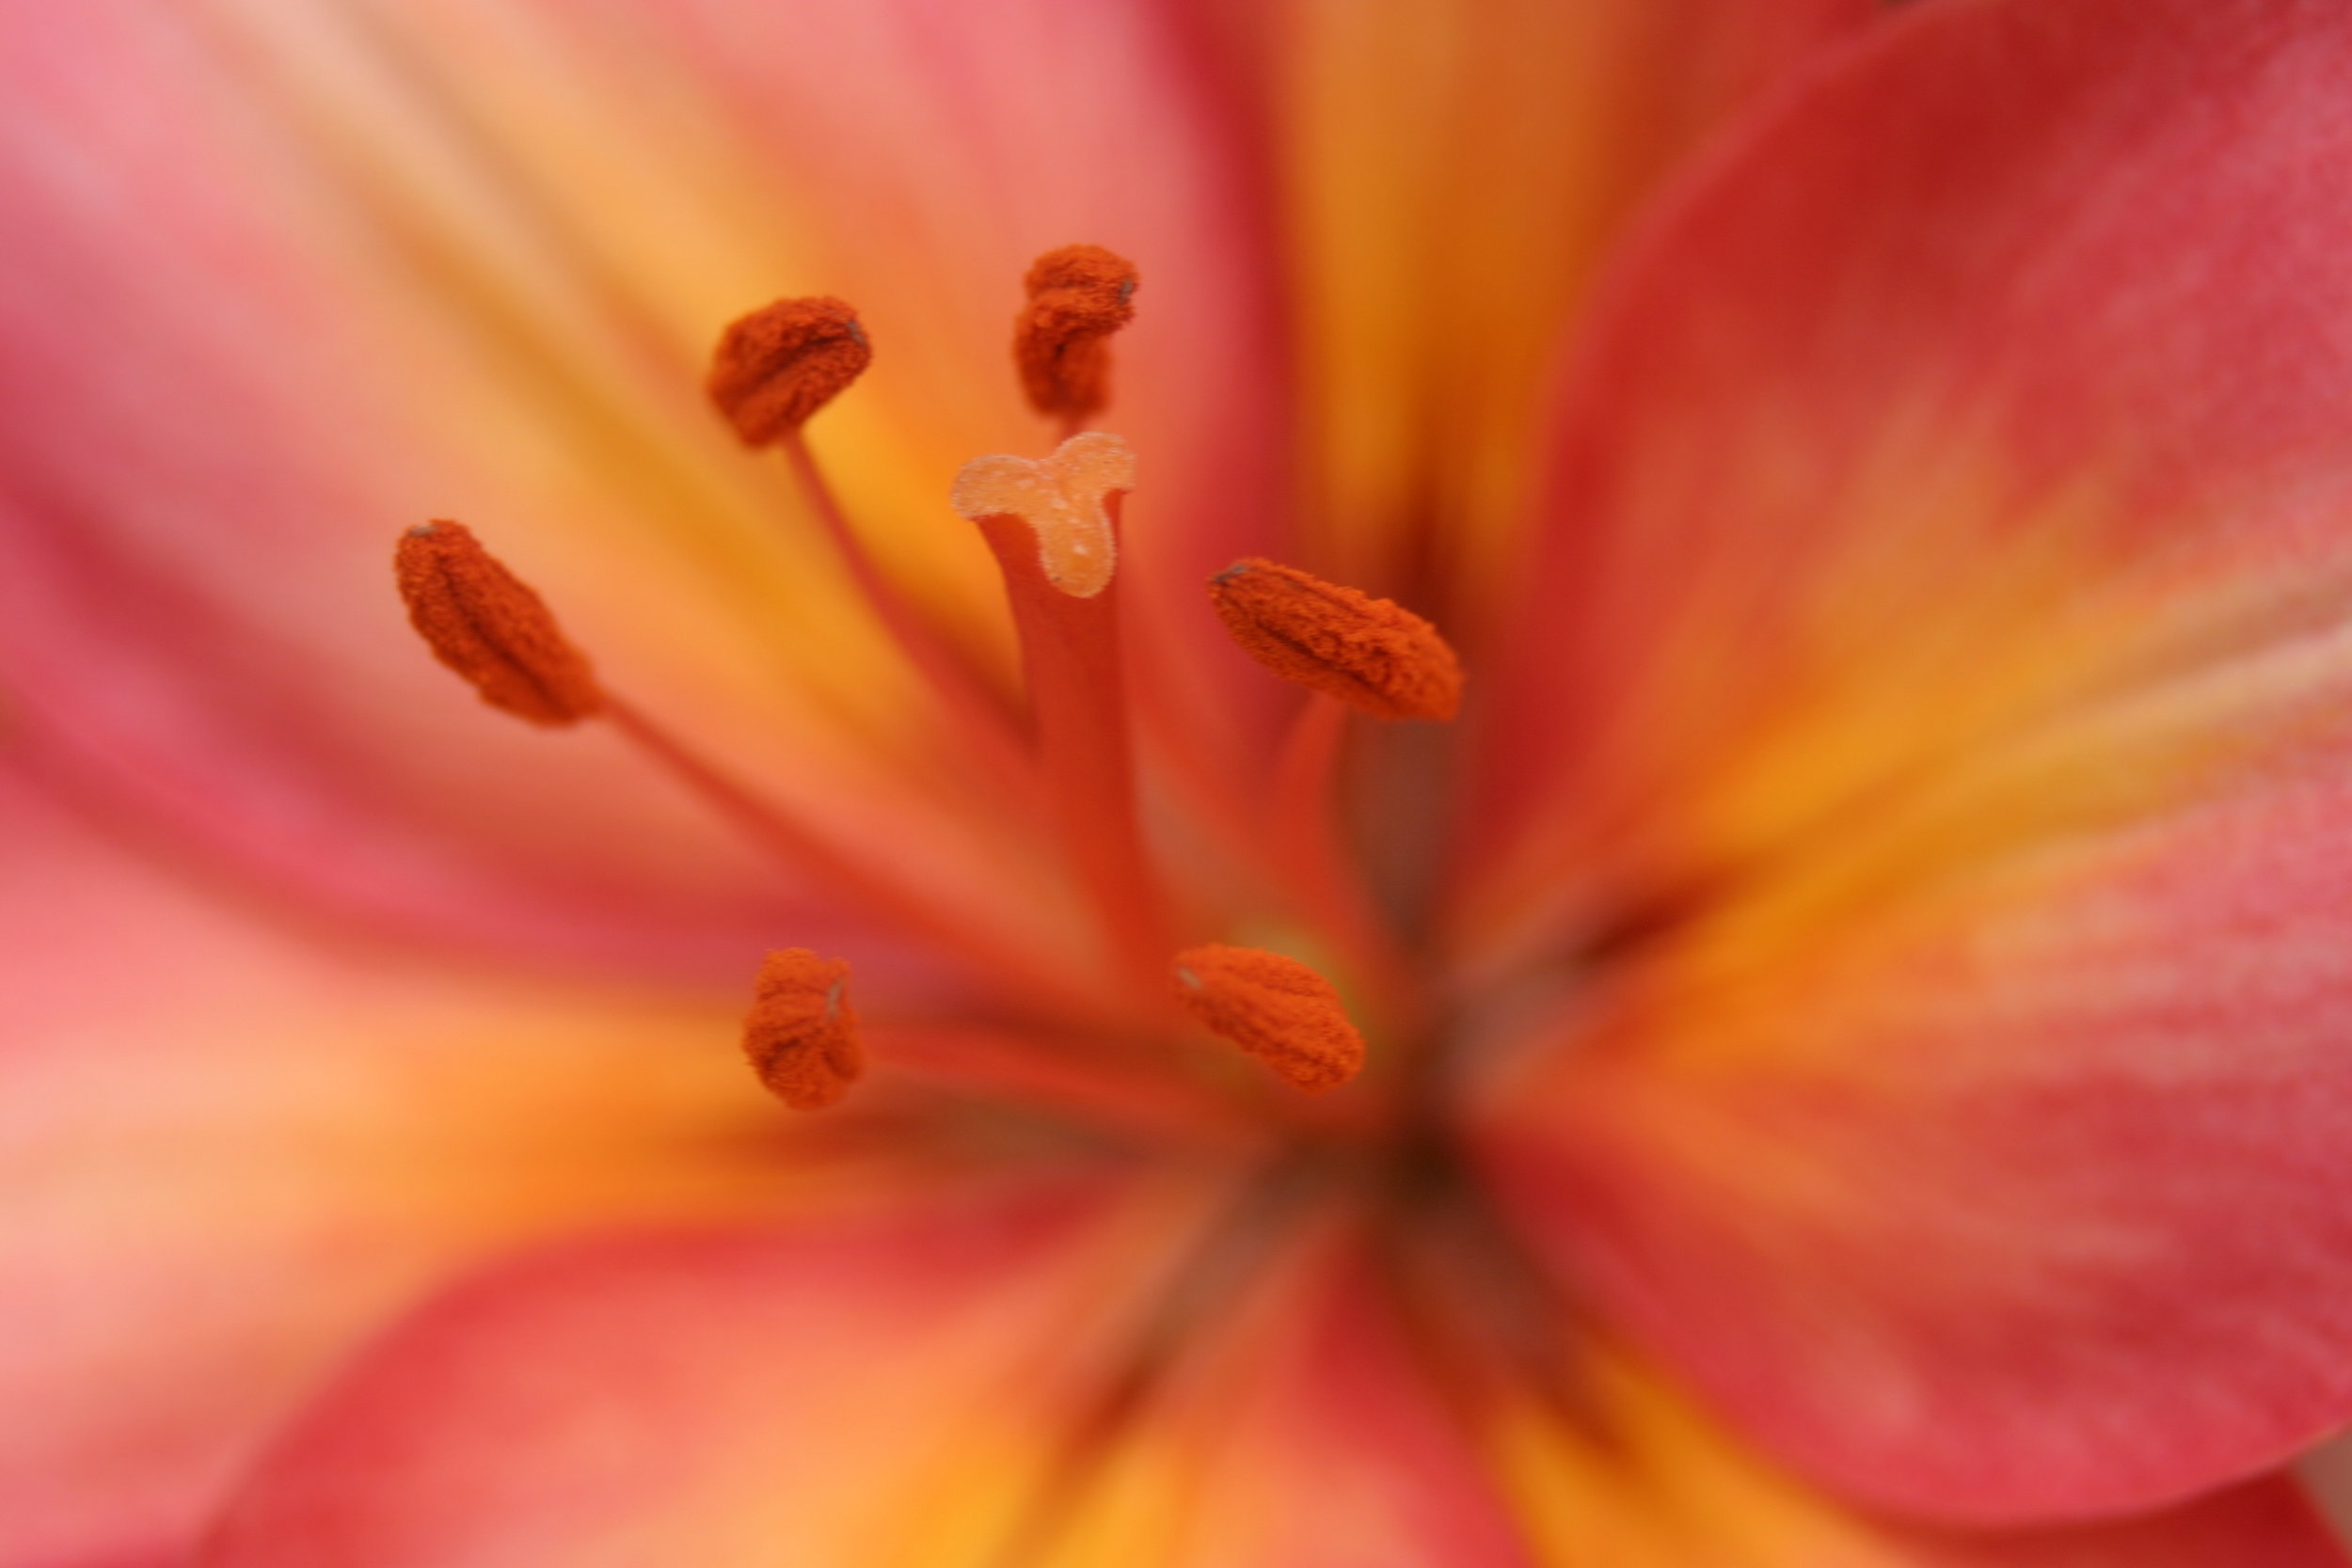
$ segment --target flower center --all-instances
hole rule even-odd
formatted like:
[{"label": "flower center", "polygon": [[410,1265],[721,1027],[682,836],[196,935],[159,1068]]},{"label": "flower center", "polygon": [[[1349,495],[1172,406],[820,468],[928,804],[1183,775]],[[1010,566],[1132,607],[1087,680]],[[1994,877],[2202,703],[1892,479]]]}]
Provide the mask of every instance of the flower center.
[{"label": "flower center", "polygon": [[[720,339],[706,387],[745,445],[779,451],[868,608],[933,689],[958,743],[1044,802],[1057,853],[1088,913],[1098,949],[1089,961],[1025,950],[993,921],[797,815],[708,760],[671,729],[606,687],[535,594],[455,522],[421,525],[398,543],[397,579],[418,631],[490,705],[542,726],[603,720],[755,840],[866,912],[960,964],[995,1006],[1059,1021],[1041,1050],[1062,1051],[1075,1033],[1129,1066],[1200,1069],[1199,1028],[1308,1095],[1342,1087],[1367,1065],[1367,1042],[1350,1008],[1369,1010],[1378,1051],[1428,1036],[1433,1011],[1414,962],[1379,913],[1334,823],[1343,744],[1352,722],[1451,720],[1461,701],[1462,669],[1436,627],[1401,607],[1263,558],[1238,561],[1208,581],[1209,609],[1257,663],[1305,692],[1238,836],[1289,952],[1212,939],[1234,936],[1154,851],[1140,813],[1120,591],[1122,500],[1136,486],[1136,457],[1120,436],[1083,427],[1111,401],[1111,338],[1134,317],[1135,268],[1110,252],[1080,245],[1047,253],[1030,271],[1012,356],[1031,404],[1061,424],[1061,444],[1045,457],[981,456],[963,467],[947,499],[993,553],[1018,639],[1028,708],[1025,735],[1008,725],[1002,705],[868,554],[807,446],[803,427],[867,370],[875,349],[851,307],[834,298],[784,299],[732,323]],[[867,1060],[846,961],[792,947],[767,955],[743,1040],[759,1080],[793,1109],[820,1110],[850,1095]],[[1404,1113],[1419,1073],[1390,1062],[1385,1090],[1308,1128],[1373,1130],[1381,1142],[1429,1145],[1429,1105]]]}]

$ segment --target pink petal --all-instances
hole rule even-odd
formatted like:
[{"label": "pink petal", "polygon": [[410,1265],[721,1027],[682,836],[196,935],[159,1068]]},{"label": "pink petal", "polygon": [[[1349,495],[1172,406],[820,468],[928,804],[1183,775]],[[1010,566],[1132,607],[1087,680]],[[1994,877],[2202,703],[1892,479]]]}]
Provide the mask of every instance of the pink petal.
[{"label": "pink petal", "polygon": [[1481,910],[1523,919],[1529,896],[1574,897],[1578,878],[1637,879],[1596,895],[1673,892],[1678,880],[1734,874],[2026,726],[2127,684],[2150,682],[2333,624],[2352,535],[2334,524],[2343,461],[2344,275],[2333,262],[2350,209],[2327,198],[2339,128],[2317,113],[2343,38],[2332,20],[2263,6],[2120,8],[2066,0],[2041,22],[2001,4],[1919,8],[1695,173],[1620,266],[1561,399],[1540,556],[1489,700],[1490,811],[1476,816]]},{"label": "pink petal", "polygon": [[332,1560],[348,1568],[690,1560],[712,1568],[793,1559],[812,1562],[1157,1564],[1169,1568],[1505,1568],[1585,1560],[1629,1568],[2324,1568],[2344,1561],[2292,1487],[2274,1479],[2152,1519],[2021,1536],[1971,1538],[1884,1525],[1845,1513],[1749,1459],[1654,1387],[1600,1362],[1582,1425],[1529,1406],[1483,1430],[1438,1384],[1344,1231],[1316,1221],[1251,1237],[1197,1204],[1207,1188],[1094,1177],[1089,1199],[1041,1190],[924,1203],[855,1220],[582,1246],[506,1266],[433,1305],[373,1351],[280,1442],[215,1530],[208,1561],[241,1568]]},{"label": "pink petal", "polygon": [[1307,562],[1343,580],[1408,599],[1472,645],[1509,564],[1540,448],[1536,414],[1556,341],[1581,305],[1592,270],[1638,202],[1737,107],[1820,49],[1879,15],[1877,0],[1407,0],[1367,7],[1345,0],[1194,0],[1224,38],[1226,64],[1263,118],[1290,262],[1307,444],[1299,506]]},{"label": "pink petal", "polygon": [[1170,1568],[1286,1568],[1323,1563],[1382,1568],[1534,1568],[1535,1558],[1502,1484],[1386,1298],[1383,1280],[1357,1238],[1327,1212],[1294,1227],[1256,1277],[1198,1304],[1188,1331],[1125,1427],[1105,1447],[1089,1491],[1063,1526],[1074,1563],[1165,1563]]},{"label": "pink petal", "polygon": [[2291,1481],[2272,1476],[2156,1514],[2085,1525],[2022,1531],[1960,1532],[1901,1524],[1851,1512],[1763,1462],[1656,1380],[1609,1354],[1593,1354],[1580,1364],[1567,1406],[1538,1404],[1525,1388],[1507,1393],[1488,1414],[1486,1448],[1508,1484],[1542,1561],[1607,1563],[1616,1568],[2201,1568],[2259,1563],[2271,1568],[2339,1568],[2348,1560]]},{"label": "pink petal", "polygon": [[[299,897],[464,943],[596,965],[712,974],[738,962],[746,932],[810,912],[780,875],[613,744],[532,735],[489,713],[422,655],[391,596],[386,557],[399,528],[436,513],[466,517],[545,593],[611,679],[872,854],[893,856],[967,902],[996,895],[1041,944],[1062,940],[1017,832],[976,820],[967,769],[944,765],[905,667],[863,619],[772,464],[741,452],[700,397],[700,360],[726,318],[780,293],[834,290],[860,301],[882,355],[876,372],[815,434],[879,547],[986,657],[1004,653],[985,550],[943,503],[949,475],[975,451],[1043,446],[1050,434],[1022,411],[1006,341],[1027,255],[1082,234],[1139,251],[1152,291],[1127,358],[1135,434],[1161,467],[1135,506],[1139,553],[1168,555],[1181,588],[1260,538],[1265,419],[1259,291],[1216,127],[1150,11],[1052,4],[993,8],[987,53],[957,47],[927,7],[795,7],[789,35],[743,37],[740,9],[250,5],[189,13],[103,3],[9,8],[0,185],[15,258],[0,295],[1,375],[0,655],[22,726],[80,788]],[[1115,113],[1118,136],[1075,134]]]},{"label": "pink petal", "polygon": [[453,1271],[516,1242],[595,1225],[734,1215],[796,1202],[825,1168],[803,1150],[785,1164],[784,1115],[752,1085],[735,1044],[735,1022],[617,992],[561,994],[386,961],[376,950],[304,940],[225,910],[91,837],[8,781],[0,781],[0,942],[12,959],[0,1004],[0,1562],[13,1568],[176,1560],[230,1480],[353,1342]]},{"label": "pink petal", "polygon": [[773,1560],[978,1562],[1027,1520],[1111,1354],[1136,1332],[1135,1311],[1199,1228],[1201,1196],[1102,1173],[1051,1193],[967,1195],[891,1213],[772,1231],[657,1237],[573,1249],[516,1263],[474,1282],[413,1319],[358,1365],[281,1442],[220,1523],[208,1560],[242,1568],[332,1560],[343,1565],[691,1562],[710,1567]]},{"label": "pink petal", "polygon": [[1773,117],[1690,187],[1623,274],[1567,403],[1542,607],[1496,719],[1518,818],[1493,841],[1480,944],[1571,942],[1576,923],[1653,899],[1650,946],[1591,1007],[1574,1055],[1536,1063],[1497,1107],[1496,1157],[1529,1225],[1577,1279],[1759,1439],[1833,1485],[1901,1509],[1982,1521],[2060,1518],[2150,1506],[2274,1465],[2352,1418],[2352,1056],[2346,1053],[2352,755],[2343,610],[2352,576],[2352,324],[2350,122],[2338,110],[2352,16],[2316,6],[1994,2],[1920,8]]},{"label": "pink petal", "polygon": [[2279,1463],[2352,1418],[2352,1330],[2339,1306],[2352,1284],[2352,1220],[2341,1199],[2352,1141],[2352,1087],[2341,1023],[2352,997],[2339,956],[2352,855],[2324,847],[2352,799],[2343,784],[2302,780],[2042,854],[2010,852],[1931,896],[1852,913],[1853,926],[1732,958],[1759,932],[1727,923],[1657,961],[1611,1021],[1501,1119],[1499,1160],[1522,1209],[1573,1274],[1762,1439],[1837,1486],[1910,1510],[1984,1518],[2059,1516],[2147,1505]]}]

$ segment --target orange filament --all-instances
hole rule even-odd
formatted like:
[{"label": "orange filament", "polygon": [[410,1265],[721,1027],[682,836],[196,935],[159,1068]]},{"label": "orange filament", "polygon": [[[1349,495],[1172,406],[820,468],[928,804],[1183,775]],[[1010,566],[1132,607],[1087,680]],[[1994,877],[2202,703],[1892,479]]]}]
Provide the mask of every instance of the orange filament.
[{"label": "orange filament", "polygon": [[1204,1027],[1262,1060],[1291,1084],[1310,1093],[1325,1092],[1352,1079],[1364,1064],[1365,1046],[1332,986],[1306,965],[1265,950],[1207,943],[1180,952],[1173,966],[1176,1000]]},{"label": "orange filament", "polygon": [[834,842],[791,813],[754,794],[647,716],[618,698],[608,696],[606,713],[624,737],[719,813],[798,871],[814,873],[847,899],[869,913],[961,954],[984,984],[1002,986],[1009,996],[1022,1000],[1049,999],[1057,1006],[1087,1007],[1090,1000],[1057,968],[1001,937],[975,915],[944,903],[930,889],[889,873]]},{"label": "orange filament", "polygon": [[871,346],[852,307],[835,298],[813,297],[780,300],[730,323],[720,340],[706,382],[707,394],[748,446],[766,446],[792,434],[858,378],[872,360]]},{"label": "orange filament", "polygon": [[1026,997],[1051,997],[1078,1006],[1086,998],[1057,969],[996,937],[982,920],[945,905],[932,889],[885,873],[787,810],[746,789],[625,699],[600,689],[584,657],[564,639],[542,600],[485,551],[464,526],[444,521],[409,530],[396,554],[397,581],[416,625],[438,657],[476,686],[485,701],[537,723],[564,726],[590,717],[603,718],[649,759],[796,870],[814,873],[869,912],[961,952],[980,974]]},{"label": "orange filament", "polygon": [[1133,295],[1139,280],[1134,264],[1104,247],[1073,244],[1044,253],[1036,260],[1025,279],[1028,302],[1015,323],[1014,356],[1027,397],[1039,412],[1078,422],[1108,405],[1110,386],[1109,338],[1134,319]]},{"label": "orange filament", "polygon": [[990,777],[1009,793],[1033,791],[1034,782],[1015,734],[1018,719],[1005,696],[962,660],[910,599],[883,573],[848,520],[841,504],[819,469],[803,434],[796,432],[777,442],[797,486],[841,559],[859,593],[916,670],[925,677],[957,736]]},{"label": "orange filament", "polygon": [[1263,812],[1262,839],[1268,861],[1284,871],[1295,906],[1332,941],[1369,1001],[1398,1023],[1418,1019],[1425,1003],[1413,980],[1416,970],[1380,917],[1346,849],[1335,817],[1338,769],[1349,708],[1337,699],[1316,692],[1300,707],[1278,752]]},{"label": "orange filament", "polygon": [[1051,455],[1038,461],[1002,454],[973,459],[957,474],[949,501],[959,514],[972,520],[1018,517],[1029,527],[1040,566],[1048,581],[1063,594],[1079,598],[1093,598],[1111,583],[1117,564],[1117,541],[1109,512],[1112,499],[1135,487],[1135,458],[1122,438],[1106,433],[1088,433],[1070,437]]},{"label": "orange filament", "polygon": [[837,1102],[863,1071],[865,1059],[856,1013],[846,996],[850,967],[846,961],[823,959],[809,950],[794,948],[768,953],[755,983],[755,1001],[744,1025],[744,1050],[764,1085],[795,1110],[817,1111]]},{"label": "orange filament", "polygon": [[1400,606],[1265,560],[1253,558],[1235,562],[1211,578],[1208,587],[1216,611],[1239,645],[1271,672],[1381,719],[1451,720],[1458,708],[1463,678],[1456,655],[1430,623]]},{"label": "orange filament", "polygon": [[586,658],[566,640],[541,598],[484,549],[469,529],[458,523],[439,519],[406,531],[395,549],[397,583],[413,624],[438,659],[476,687],[484,702],[538,725],[565,726],[600,712],[605,701]]}]

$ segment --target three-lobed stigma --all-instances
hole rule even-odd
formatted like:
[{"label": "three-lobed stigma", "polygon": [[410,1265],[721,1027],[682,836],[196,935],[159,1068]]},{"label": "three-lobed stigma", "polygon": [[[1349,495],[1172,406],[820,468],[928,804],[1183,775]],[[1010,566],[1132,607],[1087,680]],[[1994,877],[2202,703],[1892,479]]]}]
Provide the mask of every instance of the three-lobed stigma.
[{"label": "three-lobed stigma", "polygon": [[1073,436],[1043,459],[994,454],[972,460],[956,475],[949,502],[960,515],[975,522],[993,517],[1019,517],[1035,534],[1041,567],[1051,585],[1073,597],[1092,598],[1110,585],[1117,567],[1118,543],[1110,511],[1111,499],[1133,489],[1136,482],[1135,456],[1125,440],[1109,433],[1089,432]]}]

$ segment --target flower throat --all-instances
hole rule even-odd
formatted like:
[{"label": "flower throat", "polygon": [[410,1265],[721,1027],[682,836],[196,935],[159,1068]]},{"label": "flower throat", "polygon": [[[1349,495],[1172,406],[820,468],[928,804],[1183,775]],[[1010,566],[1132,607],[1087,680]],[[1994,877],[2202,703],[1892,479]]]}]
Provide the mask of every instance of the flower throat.
[{"label": "flower throat", "polygon": [[[1059,858],[1099,937],[1101,984],[949,907],[711,762],[670,728],[607,688],[541,599],[455,521],[409,529],[396,546],[396,580],[417,631],[491,706],[545,727],[602,721],[756,843],[864,913],[956,959],[980,988],[1015,1006],[1071,1006],[1119,1019],[1112,1031],[1161,1036],[1200,1027],[1311,1096],[1346,1085],[1365,1064],[1366,1042],[1331,981],[1300,958],[1185,931],[1139,819],[1131,694],[1120,607],[1122,499],[1136,487],[1136,456],[1121,437],[1088,426],[1111,402],[1113,337],[1134,318],[1136,269],[1111,251],[1081,244],[1047,252],[1028,271],[1011,352],[1027,401],[1060,427],[1060,445],[1045,457],[983,456],[964,465],[947,498],[994,555],[1019,644],[1027,723],[1009,724],[1003,704],[874,561],[809,451],[803,427],[865,373],[874,348],[853,308],[836,298],[785,298],[729,324],[717,344],[705,389],[746,446],[778,451],[866,607],[932,690],[955,741],[977,767],[1044,801]],[[1214,613],[1244,652],[1307,694],[1276,756],[1263,801],[1247,813],[1250,848],[1283,905],[1352,977],[1359,998],[1401,1034],[1422,1026],[1427,1010],[1411,961],[1377,913],[1338,836],[1332,803],[1350,714],[1384,721],[1449,721],[1459,706],[1463,673],[1453,651],[1429,622],[1398,606],[1271,561],[1250,557],[1218,571],[1206,584]],[[792,947],[766,955],[742,1039],[759,1081],[791,1108],[815,1111],[842,1101],[867,1061],[844,960]]]}]

